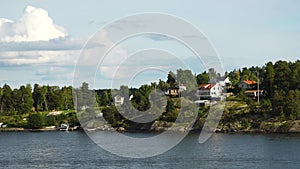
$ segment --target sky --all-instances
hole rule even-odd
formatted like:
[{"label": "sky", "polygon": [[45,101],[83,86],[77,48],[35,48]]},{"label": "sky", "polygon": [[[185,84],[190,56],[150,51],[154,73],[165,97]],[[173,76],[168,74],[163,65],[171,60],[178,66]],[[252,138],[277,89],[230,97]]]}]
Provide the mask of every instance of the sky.
[{"label": "sky", "polygon": [[[26,0],[22,1],[12,0],[1,0],[0,10],[0,86],[6,83],[15,88],[28,83],[32,84],[36,83],[62,86],[67,85],[72,85],[76,64],[84,46],[95,33],[106,25],[118,19],[138,13],[152,12],[169,14],[183,19],[198,28],[212,44],[219,55],[219,59],[225,71],[229,71],[247,66],[263,66],[266,62],[279,60],[296,61],[300,55],[300,15],[299,11],[300,2],[296,0],[246,0],[242,1],[236,0],[217,1],[213,0],[202,1],[158,0],[145,1],[135,0],[125,0],[121,1],[113,0],[91,0],[86,2],[75,0],[60,1],[56,0]],[[160,36],[147,35],[134,37],[122,42],[104,61],[106,66],[99,65],[98,74],[93,75],[96,84],[94,88],[106,88],[110,86],[113,80],[124,78],[130,82],[129,86],[136,86],[154,81],[159,78],[166,79],[166,75],[163,71],[151,69],[144,71],[132,69],[134,61],[141,61],[136,63],[141,67],[159,65],[156,60],[175,60],[179,58],[185,60],[185,68],[191,68],[195,74],[205,70],[206,67],[192,58],[192,53],[176,41]],[[141,56],[135,53],[142,49],[161,48],[169,52],[159,52],[163,55],[152,56],[147,52],[140,52]],[[113,76],[116,68],[120,63],[124,64],[118,76]],[[101,40],[112,46],[111,40],[104,33]],[[182,62],[172,63],[172,70]],[[124,62],[114,62],[123,59]],[[143,54],[144,59],[140,59]],[[168,67],[164,67],[166,72]]]}]

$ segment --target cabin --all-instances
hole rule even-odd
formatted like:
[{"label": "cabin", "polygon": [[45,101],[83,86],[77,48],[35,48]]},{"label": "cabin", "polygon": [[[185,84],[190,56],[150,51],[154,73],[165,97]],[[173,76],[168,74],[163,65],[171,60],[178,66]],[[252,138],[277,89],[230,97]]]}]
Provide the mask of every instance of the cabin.
[{"label": "cabin", "polygon": [[167,96],[173,97],[177,97],[181,95],[179,94],[184,91],[186,91],[186,86],[182,85],[180,85],[177,87],[171,88],[166,91],[165,94]]},{"label": "cabin", "polygon": [[119,95],[116,95],[113,100],[114,101],[114,105],[116,106],[120,106],[123,105],[124,101],[125,98]]},{"label": "cabin", "polygon": [[243,88],[247,90],[255,89],[257,86],[257,82],[255,81],[250,80],[246,80],[241,82],[238,84],[239,89],[240,88]]}]

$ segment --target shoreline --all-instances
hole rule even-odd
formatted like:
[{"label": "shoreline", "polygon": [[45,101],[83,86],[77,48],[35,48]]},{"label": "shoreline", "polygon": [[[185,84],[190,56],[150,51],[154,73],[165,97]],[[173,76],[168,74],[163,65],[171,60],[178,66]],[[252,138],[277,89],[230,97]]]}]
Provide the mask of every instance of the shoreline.
[{"label": "shoreline", "polygon": [[[300,134],[300,131],[271,131],[256,129],[251,130],[235,131],[222,131],[219,129],[214,132],[214,133],[231,134]],[[67,132],[65,131],[61,131],[57,129],[50,129],[46,128],[40,129],[35,129],[15,128],[0,128],[0,133],[3,132]],[[193,129],[189,131],[173,130],[162,130],[158,131],[152,130],[133,130],[119,131],[117,132],[124,133],[161,133],[167,131],[169,131],[177,133],[182,133],[186,132],[193,133],[199,133],[202,131],[198,129]],[[112,132],[112,131],[112,130],[96,130],[91,131],[82,129],[77,129],[79,130],[68,130],[71,131],[84,131],[89,133],[90,132]],[[113,130],[113,131],[116,131],[118,130]]]},{"label": "shoreline", "polygon": [[[0,133],[3,132],[56,132],[54,131],[63,132],[58,129],[54,128],[50,128],[34,129],[18,128],[17,128],[0,128]],[[75,131],[84,130],[82,129],[79,129],[75,130],[67,130],[70,131]]]}]

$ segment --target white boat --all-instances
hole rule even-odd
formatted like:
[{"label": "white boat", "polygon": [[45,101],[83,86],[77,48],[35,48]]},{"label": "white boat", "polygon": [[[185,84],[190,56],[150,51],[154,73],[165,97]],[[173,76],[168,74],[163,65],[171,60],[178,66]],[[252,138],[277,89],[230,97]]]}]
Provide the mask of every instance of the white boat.
[{"label": "white boat", "polygon": [[90,131],[96,131],[96,128],[88,128],[85,130]]},{"label": "white boat", "polygon": [[69,125],[67,124],[61,124],[60,129],[60,131],[68,131],[69,127]]}]

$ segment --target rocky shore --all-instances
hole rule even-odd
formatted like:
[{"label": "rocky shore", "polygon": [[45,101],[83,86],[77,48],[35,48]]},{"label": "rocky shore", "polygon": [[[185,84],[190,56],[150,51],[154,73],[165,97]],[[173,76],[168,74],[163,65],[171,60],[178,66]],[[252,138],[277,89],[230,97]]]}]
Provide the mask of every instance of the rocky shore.
[{"label": "rocky shore", "polygon": [[[294,120],[296,121],[289,120],[291,121],[273,122],[264,122],[260,123],[257,127],[249,125],[246,129],[245,126],[240,122],[228,123],[223,125],[219,125],[215,132],[218,133],[300,133],[300,120]],[[197,131],[201,131],[202,127],[198,127],[188,128],[186,125],[182,124],[172,126],[174,123],[168,122],[155,121],[150,128],[136,129],[130,130],[132,129],[127,129],[123,127],[114,128],[107,126],[99,127],[92,129],[88,129],[85,131],[109,131],[130,132],[160,132],[167,131],[182,132]],[[32,132],[55,131],[59,131],[59,130],[51,128],[35,129],[13,128],[0,128],[0,132]]]},{"label": "rocky shore", "polygon": [[246,128],[240,123],[238,122],[226,124],[222,126],[219,126],[216,132],[227,133],[300,133],[300,120],[294,120],[296,121],[289,120],[291,121],[273,122],[262,122],[256,127],[251,125]]}]

